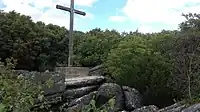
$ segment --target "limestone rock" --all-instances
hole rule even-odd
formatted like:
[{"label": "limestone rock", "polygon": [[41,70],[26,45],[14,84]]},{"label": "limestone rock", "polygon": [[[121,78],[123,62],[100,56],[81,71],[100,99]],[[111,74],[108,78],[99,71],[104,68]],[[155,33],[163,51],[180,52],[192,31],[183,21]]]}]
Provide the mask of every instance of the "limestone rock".
[{"label": "limestone rock", "polygon": [[194,104],[189,106],[185,106],[187,105],[185,104],[176,103],[172,105],[159,110],[157,111],[160,112],[200,112],[200,103]]},{"label": "limestone rock", "polygon": [[62,109],[64,110],[60,112],[81,112],[82,108],[82,105],[81,104],[77,104],[77,105],[70,107],[66,109]]},{"label": "limestone rock", "polygon": [[86,95],[82,97],[75,99],[69,104],[67,109],[64,110],[67,112],[75,112],[80,111],[81,112],[81,109],[85,108],[83,107],[87,105],[88,105],[93,98],[94,94],[95,96],[97,92],[93,92],[91,93]]},{"label": "limestone rock", "polygon": [[138,108],[132,111],[133,112],[157,112],[158,111],[158,107],[157,107],[153,105],[148,105],[150,106],[144,106],[140,108]]},{"label": "limestone rock", "polygon": [[57,72],[61,73],[65,75],[65,78],[70,78],[79,77],[88,76],[89,72],[89,68],[85,67],[56,67],[55,70],[55,72]]},{"label": "limestone rock", "polygon": [[97,85],[102,84],[105,80],[106,79],[102,76],[87,76],[83,77],[79,77],[67,79],[65,79],[66,88],[67,88],[74,87],[72,88],[77,87],[83,87],[93,85]]},{"label": "limestone rock", "polygon": [[44,84],[48,81],[52,82],[52,84],[50,88],[49,87],[45,87],[44,89],[45,95],[52,95],[58,93],[60,93],[64,91],[66,87],[65,88],[64,78],[65,80],[64,74],[59,73],[55,72],[34,72],[36,71],[31,72],[23,70],[15,70],[14,73],[18,74],[16,75],[21,75],[37,84]]},{"label": "limestone rock", "polygon": [[181,112],[200,112],[200,103],[196,104],[195,104],[188,107],[182,110]]},{"label": "limestone rock", "polygon": [[91,76],[103,76],[104,73],[104,69],[103,65],[99,65],[97,66],[96,66],[90,69],[89,74]]},{"label": "limestone rock", "polygon": [[31,71],[31,72],[24,70],[16,70],[13,72],[17,75],[21,75],[28,79],[34,81],[32,82],[43,83],[50,79],[55,83],[60,82],[61,80],[65,81],[62,79],[66,79],[65,78],[64,74],[63,74],[56,72],[41,72]]},{"label": "limestone rock", "polygon": [[96,104],[97,102],[97,107],[102,105],[108,102],[109,99],[114,98],[115,100],[115,105],[114,110],[117,111],[122,111],[124,108],[124,101],[122,88],[118,85],[114,83],[104,83],[106,84],[102,84],[99,88],[98,90]]},{"label": "limestone rock", "polygon": [[181,112],[182,109],[185,108],[185,105],[178,103],[176,103],[172,105],[161,109],[157,111],[160,112]]},{"label": "limestone rock", "polygon": [[69,98],[72,99],[81,97],[87,94],[96,90],[97,90],[98,86],[94,86],[96,85],[92,86],[91,86],[79,88],[66,90],[63,94],[63,100],[68,100]]},{"label": "limestone rock", "polygon": [[51,95],[64,92],[66,87],[64,82],[60,82],[62,83],[54,83],[49,89],[48,87],[44,89],[44,92],[46,96],[49,95]]},{"label": "limestone rock", "polygon": [[89,104],[91,100],[92,100],[95,95],[96,97],[97,91],[90,93],[84,96],[73,100],[69,105],[69,107],[71,107],[78,104],[85,105]]},{"label": "limestone rock", "polygon": [[141,101],[142,103],[142,97],[139,91],[136,90],[136,89],[125,86],[123,86],[124,95],[125,101],[125,109],[129,111],[131,111],[137,108],[140,108],[142,105]]}]

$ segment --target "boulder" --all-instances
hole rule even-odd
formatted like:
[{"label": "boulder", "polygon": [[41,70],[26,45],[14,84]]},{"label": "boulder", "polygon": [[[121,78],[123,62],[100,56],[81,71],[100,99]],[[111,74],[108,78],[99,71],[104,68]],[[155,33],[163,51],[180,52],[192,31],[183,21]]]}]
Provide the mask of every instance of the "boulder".
[{"label": "boulder", "polygon": [[77,105],[70,107],[66,109],[64,109],[60,112],[81,112],[82,108],[83,108],[81,104],[77,104]]},{"label": "boulder", "polygon": [[157,111],[160,112],[200,112],[200,103],[189,105],[178,103],[176,103],[172,105],[159,110]]},{"label": "boulder", "polygon": [[89,74],[91,76],[103,76],[104,74],[104,69],[103,65],[98,65],[90,69]]},{"label": "boulder", "polygon": [[82,97],[75,99],[74,100],[70,102],[69,107],[71,107],[78,104],[85,105],[89,104],[92,99],[96,96],[97,92],[97,91],[93,92],[92,92]]},{"label": "boulder", "polygon": [[67,79],[65,79],[65,82],[66,88],[71,88],[84,87],[92,85],[98,85],[103,83],[104,81],[105,83],[105,78],[102,76],[86,76],[84,77],[79,77]]},{"label": "boulder", "polygon": [[108,99],[114,98],[115,100],[114,111],[122,111],[124,108],[124,100],[122,88],[118,85],[114,83],[105,83],[101,85],[98,90],[96,100],[97,107],[102,106],[102,105],[107,103],[110,100]]},{"label": "boulder", "polygon": [[73,89],[65,90],[63,94],[63,100],[66,101],[70,99],[73,99],[78,98],[90,93],[91,92],[96,91],[98,88],[98,86],[94,86],[96,85],[92,86],[84,87]]},{"label": "boulder", "polygon": [[84,106],[88,105],[93,98],[93,96],[95,96],[97,92],[93,92],[91,93],[86,95],[82,97],[75,99],[71,102],[69,103],[71,104],[69,104],[67,109],[64,110],[67,112],[75,112],[80,111],[81,112],[81,111],[84,107]]},{"label": "boulder", "polygon": [[179,103],[176,103],[172,105],[161,109],[157,111],[160,112],[179,112],[184,108],[187,106]]},{"label": "boulder", "polygon": [[139,91],[136,90],[136,89],[125,86],[123,86],[124,95],[125,101],[125,109],[129,111],[131,111],[137,108],[140,108],[142,105],[141,101],[142,103],[142,97]]},{"label": "boulder", "polygon": [[37,72],[33,71],[31,72],[23,70],[16,70],[13,72],[17,75],[21,75],[30,80],[36,84],[44,84],[48,82],[46,81],[50,81],[52,83],[50,88],[46,86],[44,89],[45,95],[45,96],[50,95],[56,94],[59,93],[64,92],[65,88],[66,88],[65,85],[65,79],[64,74],[59,73],[55,72]]},{"label": "boulder", "polygon": [[48,80],[50,79],[51,80],[55,83],[62,81],[60,80],[64,81],[65,77],[64,74],[63,74],[56,72],[41,72],[31,71],[31,72],[24,70],[14,70],[13,72],[17,75],[21,75],[28,79],[34,81],[32,82],[40,83],[44,83]]},{"label": "boulder", "polygon": [[50,88],[46,87],[44,90],[45,96],[50,95],[51,95],[64,92],[66,87],[64,81],[63,81],[59,83],[54,83]]},{"label": "boulder", "polygon": [[148,105],[150,106],[144,106],[140,108],[138,108],[132,111],[133,112],[157,112],[158,111],[158,107],[157,107],[153,105]]},{"label": "boulder", "polygon": [[181,112],[200,112],[200,103],[196,104],[195,104],[188,107],[182,110]]},{"label": "boulder", "polygon": [[88,76],[89,72],[89,68],[85,67],[56,67],[55,70],[55,72],[58,72],[65,75],[65,78],[69,78],[80,77]]},{"label": "boulder", "polygon": [[60,93],[56,94],[48,96],[45,97],[45,102],[47,102],[49,104],[55,104],[61,102],[62,102],[62,95],[63,94]]}]

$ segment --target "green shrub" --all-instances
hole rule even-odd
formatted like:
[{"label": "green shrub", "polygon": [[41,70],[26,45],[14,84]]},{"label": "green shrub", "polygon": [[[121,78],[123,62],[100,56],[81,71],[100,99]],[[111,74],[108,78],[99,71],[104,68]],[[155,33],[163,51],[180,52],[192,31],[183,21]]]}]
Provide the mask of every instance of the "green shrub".
[{"label": "green shrub", "polygon": [[[158,97],[163,97],[167,99],[170,95],[171,89],[168,85],[169,80],[170,81],[172,65],[171,61],[163,56],[161,54],[159,51],[155,51],[151,46],[152,46],[150,42],[146,38],[140,37],[132,37],[120,42],[117,48],[112,50],[111,51],[108,56],[106,63],[105,61],[106,70],[115,78],[118,83],[136,88],[137,89],[142,93],[147,95],[150,98],[154,98],[150,100],[152,100],[161,99]],[[156,102],[161,104],[161,102],[153,101],[154,103]]]},{"label": "green shrub", "polygon": [[23,76],[15,75],[12,70],[13,70],[16,63],[15,63],[16,61],[12,59],[7,59],[6,63],[0,63],[0,112],[30,112],[32,107],[33,107],[36,99],[40,99],[41,100],[43,99],[43,95],[42,86],[33,84],[28,80],[26,80]]},{"label": "green shrub", "polygon": [[83,108],[81,112],[109,112],[109,111],[114,109],[115,101],[113,98],[111,99],[105,104],[98,108],[96,106],[96,102],[93,98],[93,101],[92,99],[90,103]]}]

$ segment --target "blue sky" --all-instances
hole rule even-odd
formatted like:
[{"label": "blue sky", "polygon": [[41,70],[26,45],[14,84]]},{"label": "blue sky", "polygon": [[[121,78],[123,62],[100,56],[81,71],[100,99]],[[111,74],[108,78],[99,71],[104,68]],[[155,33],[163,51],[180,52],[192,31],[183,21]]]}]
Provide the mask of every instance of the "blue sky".
[{"label": "blue sky", "polygon": [[[75,16],[74,27],[75,30],[86,31],[96,28],[107,29],[114,29],[120,32],[127,31],[125,32],[134,31],[138,28],[140,32],[146,33],[157,32],[161,31],[163,29],[169,30],[173,30],[178,28],[178,24],[186,19],[180,15],[183,13],[190,13],[188,12],[196,13],[200,13],[200,0],[75,0],[75,8],[86,12],[86,16],[82,16],[78,15]],[[6,11],[6,12],[14,10],[18,12],[32,17],[33,21],[42,21],[47,24],[52,23],[61,26],[69,27],[69,13],[56,9],[55,7],[57,4],[67,6],[70,4],[70,0],[0,0],[0,9]]]}]

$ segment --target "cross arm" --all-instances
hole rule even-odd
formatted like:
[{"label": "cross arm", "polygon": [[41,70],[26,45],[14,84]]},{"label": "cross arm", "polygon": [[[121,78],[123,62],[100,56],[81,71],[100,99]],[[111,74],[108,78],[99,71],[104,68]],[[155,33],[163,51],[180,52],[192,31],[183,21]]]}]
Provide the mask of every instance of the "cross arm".
[{"label": "cross arm", "polygon": [[[65,7],[60,5],[56,5],[56,8],[59,9],[66,11],[71,12],[71,8]],[[79,14],[85,16],[86,14],[87,13],[74,9],[74,13]]]},{"label": "cross arm", "polygon": [[86,14],[86,13],[75,9],[74,12],[74,13],[79,14],[85,16]]}]

